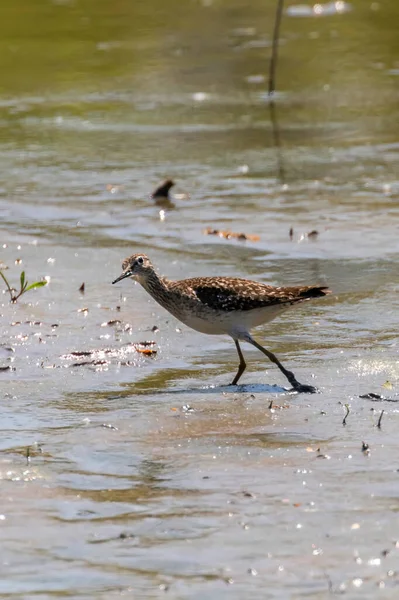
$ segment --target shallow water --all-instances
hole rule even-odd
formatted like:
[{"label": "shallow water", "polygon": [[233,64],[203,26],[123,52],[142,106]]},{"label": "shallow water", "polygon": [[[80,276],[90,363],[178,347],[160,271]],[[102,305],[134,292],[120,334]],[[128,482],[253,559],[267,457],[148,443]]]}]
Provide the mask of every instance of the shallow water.
[{"label": "shallow water", "polygon": [[[399,236],[397,2],[353,2],[338,14],[329,3],[321,17],[292,2],[283,18],[277,79],[276,110],[281,149],[276,149],[266,91],[275,2],[172,2],[37,2],[18,0],[1,7],[0,100],[2,178],[0,182],[1,260],[13,285],[24,268],[29,282],[48,276],[50,283],[9,305],[7,292],[1,296],[0,368],[2,427],[0,464],[2,548],[0,598],[150,598],[321,599],[335,593],[349,598],[396,599],[399,587],[398,463],[398,292]],[[300,379],[320,387],[318,396],[294,396],[284,393],[285,379],[254,348],[244,347],[248,368],[237,391],[228,386],[238,364],[234,346],[228,338],[204,336],[181,325],[131,282],[109,283],[120,274],[122,258],[136,251],[147,252],[161,272],[172,278],[201,275],[238,275],[279,285],[327,283],[334,293],[292,311],[257,331],[257,340],[269,346]],[[175,179],[174,208],[155,206],[150,193],[165,176]],[[261,236],[256,242],[228,240],[202,234],[206,226]],[[133,343],[155,341],[156,355],[137,353]],[[371,391],[392,401],[359,398]]]}]

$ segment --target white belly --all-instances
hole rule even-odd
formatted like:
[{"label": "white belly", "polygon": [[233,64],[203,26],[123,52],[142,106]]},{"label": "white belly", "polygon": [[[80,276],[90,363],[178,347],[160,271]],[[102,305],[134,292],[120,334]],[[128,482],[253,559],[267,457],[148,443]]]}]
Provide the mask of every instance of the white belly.
[{"label": "white belly", "polygon": [[193,329],[205,334],[216,335],[228,334],[234,337],[239,336],[240,332],[248,332],[253,328],[271,321],[282,313],[286,307],[276,306],[272,306],[248,311],[236,312],[226,312],[214,313],[211,311],[201,314],[194,314],[190,312],[185,313],[184,315],[180,314],[178,318],[185,324]]}]

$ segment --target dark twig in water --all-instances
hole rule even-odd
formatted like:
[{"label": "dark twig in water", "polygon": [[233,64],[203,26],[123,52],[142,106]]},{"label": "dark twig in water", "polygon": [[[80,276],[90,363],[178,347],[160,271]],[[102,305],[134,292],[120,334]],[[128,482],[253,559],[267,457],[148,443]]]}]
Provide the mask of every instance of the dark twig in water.
[{"label": "dark twig in water", "polygon": [[26,455],[27,465],[29,465],[30,461],[30,446],[28,446],[26,450]]},{"label": "dark twig in water", "polygon": [[327,572],[324,572],[324,575],[327,581],[328,585],[328,591],[331,595],[332,594],[334,593],[332,580],[331,579]]},{"label": "dark twig in water", "polygon": [[380,430],[381,428],[381,423],[384,412],[384,410],[382,410],[378,421],[377,426]]},{"label": "dark twig in water", "polygon": [[272,48],[272,52],[270,61],[269,72],[269,78],[268,93],[269,97],[273,95],[275,90],[275,76],[277,64],[279,39],[280,26],[282,15],[283,10],[284,0],[277,0],[277,5],[274,26]]},{"label": "dark twig in water", "polygon": [[359,398],[363,399],[367,399],[375,401],[394,402],[399,402],[399,398],[395,397],[392,398],[384,396],[371,392],[367,394],[360,395]]},{"label": "dark twig in water", "polygon": [[152,194],[152,198],[154,199],[163,197],[161,198],[169,199],[169,192],[171,188],[175,185],[173,181],[171,179],[167,179],[159,185],[154,191]]},{"label": "dark twig in water", "polygon": [[167,179],[159,185],[154,191],[151,196],[157,205],[164,206],[173,209],[174,205],[169,194],[170,189],[175,185],[171,179]]},{"label": "dark twig in water", "polygon": [[268,95],[270,100],[269,104],[272,127],[274,145],[277,151],[278,171],[280,180],[284,183],[284,171],[281,150],[280,134],[278,125],[277,112],[273,97],[274,96],[276,80],[276,73],[278,54],[280,27],[283,12],[284,0],[277,0],[277,4],[275,18],[273,35],[272,50],[269,67]]},{"label": "dark twig in water", "polygon": [[345,427],[346,423],[346,420],[350,412],[349,404],[345,404],[346,409],[347,411],[345,416],[342,422],[342,423]]},{"label": "dark twig in water", "polygon": [[273,400],[271,400],[268,408],[270,410],[272,410],[273,406]]},{"label": "dark twig in water", "polygon": [[385,399],[384,397],[379,394],[378,394],[371,392],[369,393],[358,396],[360,397],[358,398],[365,399],[381,400]]},{"label": "dark twig in water", "polygon": [[280,179],[283,184],[285,179],[285,174],[282,155],[280,133],[277,115],[277,108],[272,97],[269,105],[270,111],[270,115],[272,126],[273,140],[274,146],[276,150],[277,160],[278,174]]}]

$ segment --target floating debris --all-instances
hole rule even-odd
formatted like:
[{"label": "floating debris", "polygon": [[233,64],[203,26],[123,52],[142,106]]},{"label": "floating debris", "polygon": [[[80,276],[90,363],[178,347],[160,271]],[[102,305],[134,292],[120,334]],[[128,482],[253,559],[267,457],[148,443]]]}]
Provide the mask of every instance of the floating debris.
[{"label": "floating debris", "polygon": [[106,190],[112,194],[114,194],[118,192],[118,191],[122,191],[124,190],[124,186],[123,185],[113,184],[107,184],[106,186]]},{"label": "floating debris", "polygon": [[113,537],[108,538],[94,539],[88,540],[88,543],[93,544],[98,544],[107,543],[111,541],[130,539],[134,539],[137,537],[135,534],[127,532],[123,532],[118,535]]},{"label": "floating debris", "polygon": [[157,350],[154,349],[137,347],[136,350],[140,353],[149,356],[153,356],[157,354]]},{"label": "floating debris", "polygon": [[[155,356],[158,351],[154,348],[157,342],[151,341],[144,341],[142,342],[132,343],[126,344],[119,348],[107,348],[83,351],[73,351],[60,357],[63,360],[75,360],[69,367],[90,366],[103,366],[109,363],[112,359],[117,359],[121,365],[128,366],[135,364],[124,360],[130,353],[138,353],[147,356]],[[85,359],[78,362],[76,362],[76,359]]]},{"label": "floating debris", "polygon": [[70,356],[77,357],[90,356],[92,353],[92,351],[75,351],[73,352],[72,352],[68,355],[60,356],[64,359],[72,357]]},{"label": "floating debris", "polygon": [[313,242],[317,240],[320,233],[318,230],[312,230],[308,232],[300,234],[300,235],[297,240],[297,243],[308,242],[306,241],[311,241]]},{"label": "floating debris", "polygon": [[11,346],[8,346],[4,344],[0,344],[0,350],[5,352],[6,354],[11,353],[15,353],[15,349]]},{"label": "floating debris", "polygon": [[294,230],[292,226],[289,231],[289,237],[292,242],[294,235]]},{"label": "floating debris", "polygon": [[127,533],[123,532],[119,534],[118,539],[132,539],[136,538],[136,535],[132,533]]},{"label": "floating debris", "polygon": [[363,441],[362,444],[362,452],[366,455],[370,455],[370,449],[369,444]]},{"label": "floating debris", "polygon": [[393,389],[393,384],[388,380],[381,386],[386,389],[391,390]]},{"label": "floating debris", "polygon": [[85,290],[85,283],[83,282],[79,288],[78,291],[83,294],[84,294]]},{"label": "floating debris", "polygon": [[368,399],[383,400],[384,398],[384,397],[378,394],[371,392],[370,393],[364,394],[359,396],[359,398],[364,399]]},{"label": "floating debris", "polygon": [[175,185],[172,179],[167,179],[159,185],[154,191],[151,195],[151,197],[155,202],[155,204],[160,205],[165,205],[170,207],[174,207],[169,194],[170,189]]},{"label": "floating debris", "polygon": [[101,325],[101,327],[105,327],[110,326],[110,327],[114,326],[119,325],[122,323],[121,321],[117,319],[114,319],[107,322],[103,322]]},{"label": "floating debris", "polygon": [[92,366],[101,366],[108,365],[110,361],[104,360],[94,360],[90,361],[76,362],[71,364],[70,367]]},{"label": "floating debris", "polygon": [[25,453],[27,465],[29,465],[30,462],[32,457],[38,454],[43,454],[43,450],[41,446],[41,445],[36,442],[34,442],[32,446],[28,446]]},{"label": "floating debris", "polygon": [[202,231],[206,235],[212,235],[217,236],[224,239],[236,239],[242,241],[250,241],[255,242],[260,240],[260,235],[233,232],[229,230],[221,230],[215,229],[208,227]]},{"label": "floating debris", "polygon": [[256,498],[256,496],[252,493],[248,491],[245,491],[245,489],[242,493],[243,496],[249,498]]},{"label": "floating debris", "polygon": [[317,451],[318,453],[316,457],[317,458],[321,459],[330,460],[331,458],[331,456],[327,454],[322,453],[319,448]]},{"label": "floating debris", "polygon": [[358,396],[362,399],[367,399],[377,401],[393,402],[397,402],[399,401],[399,397],[397,398],[393,398],[387,397],[372,392]]}]

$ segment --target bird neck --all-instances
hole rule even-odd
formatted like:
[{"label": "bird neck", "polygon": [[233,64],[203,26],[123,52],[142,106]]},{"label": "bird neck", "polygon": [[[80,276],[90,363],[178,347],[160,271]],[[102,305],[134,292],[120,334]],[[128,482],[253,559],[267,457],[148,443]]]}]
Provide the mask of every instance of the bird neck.
[{"label": "bird neck", "polygon": [[159,277],[155,271],[151,271],[147,276],[142,278],[138,279],[139,282],[146,291],[160,304],[164,306],[167,302],[169,293],[168,285],[170,281],[165,278]]}]

